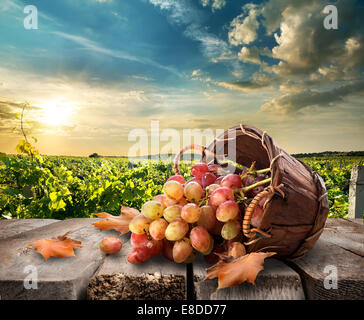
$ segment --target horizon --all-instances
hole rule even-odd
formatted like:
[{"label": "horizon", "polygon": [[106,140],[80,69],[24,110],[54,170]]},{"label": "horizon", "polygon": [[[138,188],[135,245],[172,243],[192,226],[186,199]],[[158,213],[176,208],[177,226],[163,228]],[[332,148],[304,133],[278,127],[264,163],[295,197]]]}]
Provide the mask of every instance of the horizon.
[{"label": "horizon", "polygon": [[[36,137],[38,142],[34,144],[41,154],[53,156],[87,156],[95,152],[112,156],[126,155],[135,144],[129,137],[134,128],[142,129],[150,139],[152,121],[158,121],[160,131],[175,130],[179,135],[179,141],[161,141],[159,151],[188,144],[182,138],[183,129],[218,130],[227,129],[241,123],[252,125],[266,132],[289,154],[324,152],[328,150],[363,150],[364,122],[363,98],[364,94],[364,44],[363,5],[354,0],[339,0],[334,3],[338,12],[338,29],[326,29],[324,25],[326,0],[299,1],[165,0],[99,0],[61,1],[33,0],[38,14],[38,29],[26,29],[24,8],[30,3],[25,0],[3,0],[0,5],[0,149],[8,154],[15,153],[17,143],[21,137],[19,120],[15,117],[21,110],[23,102],[30,102],[25,114],[27,136]],[[148,143],[148,152],[156,153]]]}]

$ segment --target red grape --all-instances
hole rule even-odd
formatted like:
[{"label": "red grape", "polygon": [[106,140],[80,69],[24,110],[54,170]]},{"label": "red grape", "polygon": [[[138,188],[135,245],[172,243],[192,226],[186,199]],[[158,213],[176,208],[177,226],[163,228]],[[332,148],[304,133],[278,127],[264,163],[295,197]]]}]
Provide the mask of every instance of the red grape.
[{"label": "red grape", "polygon": [[181,214],[182,206],[178,205],[173,205],[169,207],[168,207],[163,211],[163,215],[166,221],[167,220],[169,223],[172,222],[174,219],[182,217],[181,216]]},{"label": "red grape", "polygon": [[168,181],[164,184],[163,189],[164,192],[167,196],[168,197],[176,201],[180,201],[184,194],[184,190],[183,185],[178,182],[173,180],[169,180],[171,181]]},{"label": "red grape", "polygon": [[151,258],[158,256],[162,251],[163,249],[163,241],[161,240],[155,240],[153,239],[148,241],[145,246],[150,250],[151,254]]},{"label": "red grape", "polygon": [[184,183],[186,182],[183,176],[181,175],[174,175],[170,177],[167,181],[172,181],[170,180],[176,181],[182,184],[186,184]]},{"label": "red grape", "polygon": [[161,218],[153,221],[152,221],[149,227],[149,233],[154,240],[162,240],[165,236],[165,231],[168,225],[168,223],[165,219]]},{"label": "red grape", "polygon": [[120,239],[119,238],[110,236],[105,238],[101,241],[99,246],[101,251],[108,254],[112,254],[116,253],[120,251],[122,247],[122,243]]},{"label": "red grape", "polygon": [[178,263],[181,263],[188,259],[193,251],[193,248],[192,248],[190,239],[186,238],[183,239],[175,242],[173,248],[172,252],[174,261]]},{"label": "red grape", "polygon": [[214,183],[220,185],[222,180],[223,180],[224,176],[221,176],[217,178]]},{"label": "red grape", "polygon": [[193,248],[200,252],[205,252],[209,249],[211,240],[210,236],[208,232],[205,228],[201,226],[193,227],[190,233],[190,237],[191,243]]},{"label": "red grape", "polygon": [[198,225],[204,227],[206,230],[211,231],[214,227],[216,223],[216,219],[215,210],[213,207],[207,205],[201,207],[201,215],[198,221],[197,222]]},{"label": "red grape", "polygon": [[202,182],[201,178],[199,178],[193,177],[195,178],[191,178],[191,179],[187,181],[186,185],[191,182],[196,182],[200,184],[202,187]]},{"label": "red grape", "polygon": [[138,247],[134,247],[129,253],[127,257],[128,262],[134,264],[139,264],[144,262],[148,260],[151,256],[151,251],[148,247],[144,246],[140,246]]},{"label": "red grape", "polygon": [[205,188],[210,185],[214,183],[216,179],[216,176],[211,172],[207,172],[202,175],[202,180],[201,178],[202,183],[202,187]]},{"label": "red grape", "polygon": [[227,187],[232,189],[241,188],[242,184],[242,181],[240,176],[236,174],[227,174],[222,180],[220,184],[223,187]]},{"label": "red grape", "polygon": [[210,164],[212,165],[208,165],[209,172],[210,171],[216,173],[222,168],[220,165],[216,164]]},{"label": "red grape", "polygon": [[181,214],[181,218],[185,220],[185,221],[189,223],[193,223],[198,221],[201,215],[201,210],[199,206],[193,203],[189,203],[182,208]]},{"label": "red grape", "polygon": [[224,225],[221,231],[221,235],[224,239],[229,240],[233,239],[234,238],[239,234],[241,229],[241,225],[238,221],[234,220],[228,220]]},{"label": "red grape", "polygon": [[173,250],[174,242],[164,239],[163,242],[162,255],[167,259],[173,262],[174,262],[173,255]]},{"label": "red grape", "polygon": [[209,168],[208,168],[207,164],[201,163],[200,163],[193,165],[191,169],[191,173],[194,177],[198,178],[201,178],[204,173],[209,172]]},{"label": "red grape", "polygon": [[220,185],[219,185],[215,183],[213,184],[212,184],[207,187],[206,186],[206,191],[209,195],[214,191],[219,188],[220,188]]},{"label": "red grape", "polygon": [[130,240],[133,247],[135,247],[139,246],[144,245],[148,242],[148,238],[147,234],[141,234],[131,233],[131,237]]},{"label": "red grape", "polygon": [[229,200],[228,200],[219,205],[216,212],[216,219],[222,222],[225,222],[229,220],[235,219],[238,215],[239,211],[239,207],[238,205],[235,201]]},{"label": "red grape", "polygon": [[177,218],[172,221],[167,227],[167,228],[165,232],[166,239],[172,241],[176,241],[182,239],[187,233],[189,229],[189,227],[186,221],[181,218]]},{"label": "red grape", "polygon": [[232,190],[232,189],[225,187],[221,187],[212,192],[212,193],[210,196],[210,201],[211,205],[218,207],[219,205],[228,200],[234,200],[234,194]]},{"label": "red grape", "polygon": [[201,198],[203,193],[203,190],[200,184],[196,182],[190,182],[188,183],[187,183],[184,189],[184,194],[188,201],[197,203]]},{"label": "red grape", "polygon": [[246,251],[245,247],[242,243],[238,242],[231,242],[228,249],[228,255],[230,256],[237,257],[244,256],[246,253]]},{"label": "red grape", "polygon": [[256,206],[252,215],[251,221],[251,225],[257,228],[259,228],[261,224],[261,222],[264,216],[264,211],[262,207],[258,206]]},{"label": "red grape", "polygon": [[151,220],[143,215],[144,214],[139,214],[132,219],[129,224],[129,230],[134,233],[140,234],[147,233],[149,229],[149,226],[152,220]]}]

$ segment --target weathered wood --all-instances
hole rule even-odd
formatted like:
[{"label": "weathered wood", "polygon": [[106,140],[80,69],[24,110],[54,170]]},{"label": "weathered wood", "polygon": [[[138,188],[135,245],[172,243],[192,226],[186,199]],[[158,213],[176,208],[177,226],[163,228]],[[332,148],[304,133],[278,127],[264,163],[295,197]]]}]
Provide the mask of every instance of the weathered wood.
[{"label": "weathered wood", "polygon": [[[363,271],[364,265],[364,258],[327,241],[320,237],[314,248],[310,251],[302,258],[290,263],[290,264],[301,276],[305,289],[307,299],[347,299],[360,300],[364,299],[364,275]],[[337,289],[330,288],[330,284],[334,284],[331,277],[335,276],[335,270],[337,270]]]},{"label": "weathered wood", "polygon": [[0,239],[3,239],[9,237],[14,236],[23,232],[42,227],[51,224],[51,223],[58,222],[60,220],[52,219],[11,219],[9,220],[0,220]]},{"label": "weathered wood", "polygon": [[364,257],[364,226],[344,219],[328,219],[325,226],[324,230],[320,238],[329,242],[337,245],[343,248],[361,256]]},{"label": "weathered wood", "polygon": [[187,299],[187,277],[185,264],[177,264],[170,261],[161,256],[153,258],[142,264],[135,265],[131,264],[127,261],[126,257],[132,248],[130,240],[123,244],[123,248],[119,253],[107,256],[95,276],[90,282],[88,286],[87,293],[88,299],[93,300],[165,300]]},{"label": "weathered wood", "polygon": [[301,300],[305,298],[303,289],[299,275],[292,269],[279,260],[273,259],[266,259],[264,269],[258,274],[256,282],[256,287],[249,283],[245,283],[231,288],[225,288],[220,290],[215,294],[217,286],[217,279],[214,279],[202,281],[206,274],[205,269],[209,266],[200,259],[193,264],[194,280],[196,299],[201,300],[276,300]]},{"label": "weathered wood", "polygon": [[351,175],[349,191],[349,208],[348,217],[352,219],[355,218],[363,218],[364,210],[364,166],[361,165],[353,167]]},{"label": "weathered wood", "polygon": [[[105,256],[98,248],[99,242],[105,237],[109,235],[118,235],[118,233],[113,231],[108,231],[102,232],[90,224],[100,219],[70,219],[62,221],[55,222],[45,226],[17,234],[7,238],[0,240],[0,255],[1,259],[0,270],[0,293],[1,299],[23,299],[27,300],[34,299],[81,299],[86,297],[86,288],[89,280],[98,268]],[[71,230],[70,238],[81,241],[83,248],[75,249],[75,257],[59,258],[52,257],[45,261],[43,257],[32,248],[25,245],[41,238],[50,238],[64,234]],[[26,289],[24,286],[24,279],[30,274],[24,270],[28,266],[32,266],[36,270],[38,281],[38,289]]]}]

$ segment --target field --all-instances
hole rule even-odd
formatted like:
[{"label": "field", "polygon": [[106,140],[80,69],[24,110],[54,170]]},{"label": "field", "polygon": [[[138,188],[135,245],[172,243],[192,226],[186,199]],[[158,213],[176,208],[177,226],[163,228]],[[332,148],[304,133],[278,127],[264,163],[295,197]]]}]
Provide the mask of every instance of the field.
[{"label": "field", "polygon": [[[92,217],[94,212],[105,211],[114,214],[120,214],[120,205],[134,207],[139,209],[143,203],[162,191],[162,187],[167,178],[173,174],[172,161],[136,161],[132,163],[122,158],[86,158],[64,157],[38,157],[11,156],[1,155],[0,160],[0,219],[48,218],[61,219],[76,217]],[[352,167],[363,161],[364,157],[342,157],[333,156],[324,158],[300,158],[321,175],[328,191],[330,206],[330,217],[346,217],[348,212],[348,199],[349,181]],[[186,162],[182,164],[180,169],[185,178],[190,178],[189,168],[191,164]]]}]

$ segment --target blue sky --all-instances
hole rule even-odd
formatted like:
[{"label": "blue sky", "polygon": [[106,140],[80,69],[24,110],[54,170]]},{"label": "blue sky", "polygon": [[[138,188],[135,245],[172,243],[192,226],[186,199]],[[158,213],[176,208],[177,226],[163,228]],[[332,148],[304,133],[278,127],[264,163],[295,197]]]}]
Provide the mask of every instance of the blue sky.
[{"label": "blue sky", "polygon": [[[19,104],[27,100],[32,106],[26,115],[32,124],[28,131],[38,138],[38,148],[42,153],[86,155],[95,152],[113,155],[126,154],[131,145],[127,136],[133,128],[149,129],[151,120],[159,120],[161,129],[172,128],[177,130],[201,128],[222,129],[246,122],[267,131],[289,152],[308,152],[330,150],[358,150],[364,147],[363,77],[364,53],[362,4],[358,1],[331,1],[339,10],[339,30],[326,30],[323,26],[325,1],[296,1],[280,0],[256,1],[221,0],[53,0],[1,0],[0,12],[0,151],[14,152],[19,134],[14,116],[19,110]],[[26,14],[22,11],[26,5],[35,5],[38,11],[38,30],[25,30],[23,23]]]}]

